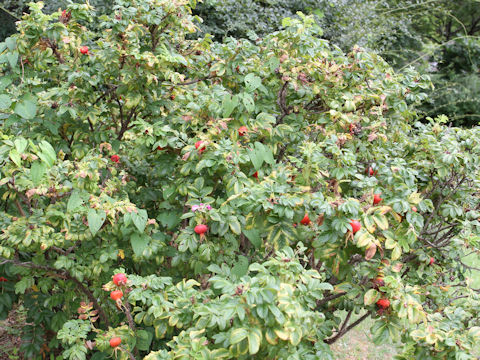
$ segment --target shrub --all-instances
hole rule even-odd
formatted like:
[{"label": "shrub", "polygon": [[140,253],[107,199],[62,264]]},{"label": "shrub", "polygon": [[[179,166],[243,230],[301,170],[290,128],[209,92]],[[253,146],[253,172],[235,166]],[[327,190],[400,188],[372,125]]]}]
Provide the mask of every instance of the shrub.
[{"label": "shrub", "polygon": [[[89,5],[70,4],[64,12],[42,13],[42,3],[33,4],[18,26],[18,33],[0,45],[1,181],[0,273],[8,275],[7,296],[15,292],[28,310],[27,339],[22,350],[30,359],[60,350],[67,359],[103,358],[111,354],[121,359],[210,359],[225,358],[332,359],[329,346],[367,317],[374,318],[373,341],[401,340],[404,345],[403,358],[471,359],[480,331],[475,322],[479,310],[478,291],[469,287],[469,269],[461,259],[479,248],[479,130],[445,127],[443,116],[426,124],[418,123],[412,105],[423,100],[429,79],[412,72],[397,75],[380,57],[356,48],[346,55],[319,38],[319,30],[310,16],[284,20],[285,29],[254,41],[229,39],[219,44],[207,37],[189,41],[185,36],[195,31],[191,10],[194,0],[116,0],[115,14],[97,16]],[[344,323],[334,312],[340,309],[348,311]],[[352,233],[352,219],[359,220],[361,228]],[[374,194],[381,194],[381,201],[373,206]],[[110,298],[110,292],[120,290],[123,295]]]}]

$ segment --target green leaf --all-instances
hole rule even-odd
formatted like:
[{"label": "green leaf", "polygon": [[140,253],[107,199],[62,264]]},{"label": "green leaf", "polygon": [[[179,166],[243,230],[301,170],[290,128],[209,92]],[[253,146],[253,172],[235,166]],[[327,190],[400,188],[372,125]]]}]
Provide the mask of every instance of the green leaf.
[{"label": "green leaf", "polygon": [[245,275],[247,274],[248,270],[249,263],[247,258],[244,256],[240,255],[236,263],[233,267],[231,271],[231,273],[240,278]]},{"label": "green leaf", "polygon": [[11,107],[12,102],[11,98],[7,95],[5,94],[1,94],[0,97],[0,110],[5,110]]},{"label": "green leaf", "polygon": [[238,96],[233,96],[229,94],[225,94],[223,98],[222,105],[223,113],[223,117],[225,118],[229,117],[239,102],[238,100]]},{"label": "green leaf", "polygon": [[377,290],[373,289],[370,289],[365,293],[364,298],[364,304],[367,306],[372,304],[376,302],[379,296],[379,294]]},{"label": "green leaf", "polygon": [[256,354],[259,350],[261,344],[262,338],[262,334],[261,330],[257,328],[254,328],[250,330],[248,334],[249,354],[252,355]]},{"label": "green leaf", "polygon": [[51,144],[46,141],[42,141],[39,145],[41,152],[38,153],[38,155],[44,162],[48,164],[49,167],[53,166],[57,158],[56,153]]},{"label": "green leaf", "polygon": [[249,94],[247,93],[243,93],[242,97],[243,103],[245,107],[248,112],[253,112],[255,108],[255,105],[253,97]]},{"label": "green leaf", "polygon": [[92,235],[95,235],[100,229],[104,222],[106,218],[106,214],[104,210],[99,210],[98,212],[94,209],[90,209],[87,215],[88,225]]},{"label": "green leaf", "polygon": [[258,249],[260,248],[262,244],[262,240],[260,236],[260,231],[257,229],[252,229],[248,230],[244,229],[242,231],[243,233],[254,246]]},{"label": "green leaf", "polygon": [[34,281],[33,277],[27,276],[23,276],[19,281],[15,283],[15,293],[18,294],[20,293],[21,294],[25,293],[25,291],[33,286],[35,282]]},{"label": "green leaf", "polygon": [[12,37],[9,37],[5,39],[5,43],[9,50],[14,50],[16,47],[16,39]]},{"label": "green leaf", "polygon": [[6,56],[9,63],[12,68],[15,68],[18,62],[19,54],[17,51],[13,51],[15,52],[7,53]]},{"label": "green leaf", "polygon": [[30,100],[26,99],[25,99],[16,103],[14,110],[15,113],[25,119],[30,120],[34,118],[36,114],[37,108],[37,107],[36,103]]},{"label": "green leaf", "polygon": [[135,233],[131,236],[130,240],[132,248],[135,254],[135,255],[140,256],[143,254],[144,250],[148,247],[149,241],[150,240],[148,235],[142,233],[142,234]]},{"label": "green leaf", "polygon": [[[37,186],[40,184],[46,172],[46,168],[44,163],[37,161],[36,161],[32,163],[30,171],[30,177],[34,185]],[[68,204],[67,206],[67,211],[68,209]]]},{"label": "green leaf", "polygon": [[71,195],[67,203],[67,211],[70,212],[75,210],[82,205],[83,205],[84,201],[80,195],[80,191],[76,190],[74,190]]},{"label": "green leaf", "polygon": [[260,169],[262,165],[264,160],[263,158],[263,154],[256,151],[252,149],[248,149],[247,152],[251,161],[257,171],[258,170]]},{"label": "green leaf", "polygon": [[240,235],[241,231],[241,227],[240,223],[236,217],[234,216],[230,216],[229,219],[229,225],[232,232],[237,235]]},{"label": "green leaf", "polygon": [[14,143],[15,147],[20,155],[21,154],[26,150],[28,143],[26,139],[24,138],[19,138],[14,141]]},{"label": "green leaf", "polygon": [[238,328],[234,330],[233,330],[230,336],[230,342],[232,345],[238,343],[247,337],[248,333],[248,332],[246,329],[242,328]]},{"label": "green leaf", "polygon": [[258,88],[261,84],[261,78],[252,73],[251,73],[247,75],[246,74],[244,81],[246,85],[246,89],[248,92],[252,92]]},{"label": "green leaf", "polygon": [[134,224],[141,233],[143,233],[145,229],[147,221],[148,221],[148,215],[146,210],[144,209],[138,209],[137,213],[136,211],[131,213],[132,219]]},{"label": "green leaf", "polygon": [[17,150],[16,149],[12,149],[9,154],[10,159],[19,167],[21,167],[22,161],[20,156]]},{"label": "green leaf", "polygon": [[153,338],[153,334],[145,330],[138,330],[136,334],[137,336],[137,340],[136,345],[139,350],[144,351],[148,351],[150,347]]}]

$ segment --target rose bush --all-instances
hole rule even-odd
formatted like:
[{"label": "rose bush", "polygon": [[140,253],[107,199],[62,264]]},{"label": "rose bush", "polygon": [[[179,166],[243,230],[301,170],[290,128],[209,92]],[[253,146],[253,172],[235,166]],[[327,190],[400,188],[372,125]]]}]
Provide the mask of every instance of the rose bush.
[{"label": "rose bush", "polygon": [[[471,287],[471,269],[462,261],[467,254],[479,252],[479,130],[446,127],[444,117],[420,124],[414,106],[426,97],[423,90],[430,86],[428,79],[413,72],[398,76],[379,56],[355,48],[346,55],[318,36],[319,30],[310,16],[284,20],[285,29],[255,41],[228,39],[223,43],[185,37],[197,29],[191,11],[195,0],[116,0],[113,16],[97,16],[89,5],[72,4],[51,16],[42,12],[42,3],[34,3],[18,25],[18,33],[0,44],[1,198],[0,272],[8,278],[0,299],[3,315],[19,297],[29,312],[22,351],[31,359],[62,351],[63,359],[105,358],[112,355],[120,359],[212,359],[223,358],[332,359],[329,346],[369,316],[375,319],[372,331],[374,342],[402,341],[401,359],[473,359],[480,332],[476,319],[480,306],[478,290]],[[344,321],[335,310],[347,311]]]}]

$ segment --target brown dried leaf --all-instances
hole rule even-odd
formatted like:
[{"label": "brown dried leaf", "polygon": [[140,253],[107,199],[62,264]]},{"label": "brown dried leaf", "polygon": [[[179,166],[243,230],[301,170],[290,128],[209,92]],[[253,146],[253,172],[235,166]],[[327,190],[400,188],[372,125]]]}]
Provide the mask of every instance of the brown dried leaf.
[{"label": "brown dried leaf", "polygon": [[374,243],[367,248],[365,255],[365,259],[368,260],[372,259],[376,253],[377,247]]}]

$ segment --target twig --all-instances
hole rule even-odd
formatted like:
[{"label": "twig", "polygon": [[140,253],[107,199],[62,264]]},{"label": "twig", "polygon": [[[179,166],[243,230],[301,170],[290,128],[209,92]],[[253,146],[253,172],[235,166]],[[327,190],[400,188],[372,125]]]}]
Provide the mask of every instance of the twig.
[{"label": "twig", "polygon": [[368,312],[361,317],[346,328],[342,331],[340,331],[333,337],[326,339],[324,339],[324,342],[328,344],[332,344],[334,343],[352,329],[358,325],[366,319],[371,313],[369,310]]}]

